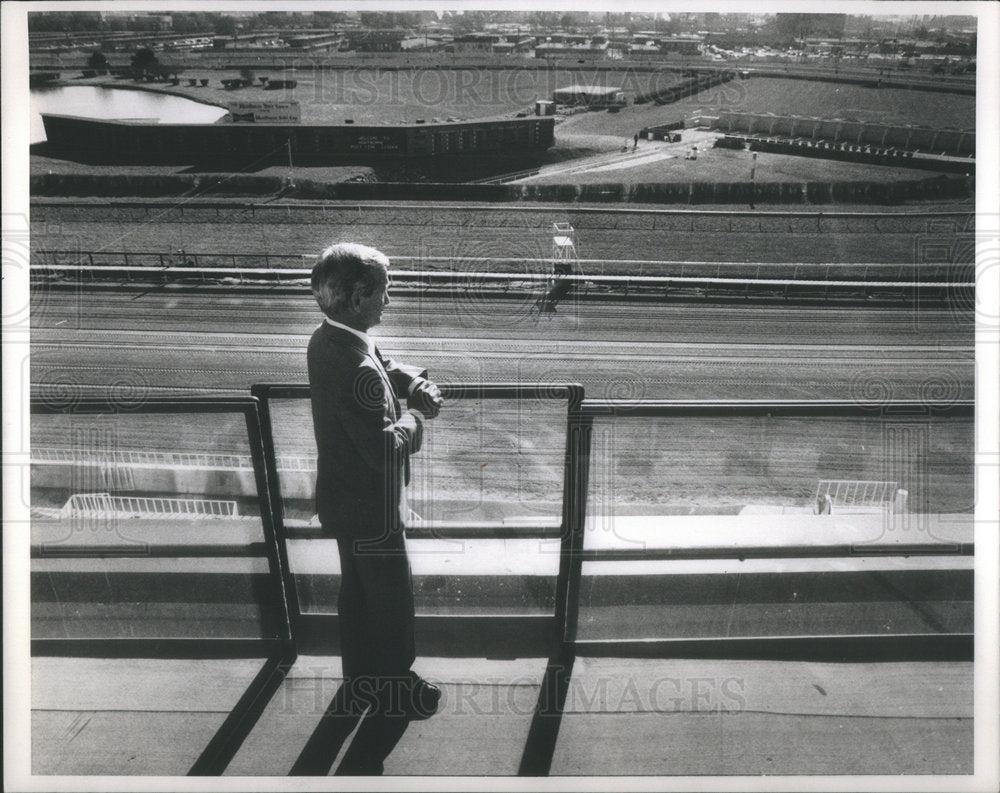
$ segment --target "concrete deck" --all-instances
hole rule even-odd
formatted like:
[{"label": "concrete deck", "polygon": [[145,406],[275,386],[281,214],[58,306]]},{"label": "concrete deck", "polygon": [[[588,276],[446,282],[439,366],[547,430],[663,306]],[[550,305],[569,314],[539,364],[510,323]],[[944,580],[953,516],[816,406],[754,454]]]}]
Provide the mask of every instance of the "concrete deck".
[{"label": "concrete deck", "polygon": [[[960,774],[973,771],[973,667],[963,662],[845,663],[591,658],[575,660],[562,716],[544,716],[559,728],[549,767],[552,775]],[[32,662],[32,767],[34,774],[185,775],[262,663],[257,660],[122,660],[36,657]],[[444,689],[440,711],[429,720],[411,722],[389,741],[384,774],[404,776],[443,775],[516,776],[527,744],[547,663],[545,659],[419,658],[416,669]],[[341,683],[339,657],[301,656],[226,770],[228,776],[332,775],[364,728],[352,722],[338,735],[323,714]]]}]

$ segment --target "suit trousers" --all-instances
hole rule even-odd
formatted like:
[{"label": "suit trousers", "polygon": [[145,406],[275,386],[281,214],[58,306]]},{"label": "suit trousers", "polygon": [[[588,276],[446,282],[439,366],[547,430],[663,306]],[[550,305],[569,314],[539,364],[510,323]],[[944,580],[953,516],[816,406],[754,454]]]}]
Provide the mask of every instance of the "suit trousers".
[{"label": "suit trousers", "polygon": [[345,682],[368,677],[380,678],[406,676],[415,658],[414,625],[414,603],[411,572],[405,545],[403,528],[386,533],[376,541],[343,537],[338,537],[341,571],[341,580],[338,604],[341,651]]}]

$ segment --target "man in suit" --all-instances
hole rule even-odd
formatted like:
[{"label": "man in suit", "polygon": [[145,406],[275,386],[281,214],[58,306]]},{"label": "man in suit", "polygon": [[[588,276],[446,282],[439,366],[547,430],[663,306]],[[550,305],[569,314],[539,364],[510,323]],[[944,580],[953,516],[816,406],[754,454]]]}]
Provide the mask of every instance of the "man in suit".
[{"label": "man in suit", "polygon": [[[415,660],[413,592],[404,536],[407,513],[405,486],[409,478],[409,456],[420,449],[424,421],[436,417],[442,404],[441,392],[427,377],[426,370],[398,364],[382,356],[366,332],[380,322],[383,309],[389,305],[389,261],[381,252],[361,244],[339,243],[324,250],[312,271],[311,289],[326,319],[311,336],[307,357],[318,458],[316,497],[318,514],[324,533],[337,539],[341,565],[341,586],[338,604],[344,677],[349,699],[380,712],[424,719],[436,711],[441,691],[409,669]],[[407,408],[403,410],[399,400],[406,398]]]}]

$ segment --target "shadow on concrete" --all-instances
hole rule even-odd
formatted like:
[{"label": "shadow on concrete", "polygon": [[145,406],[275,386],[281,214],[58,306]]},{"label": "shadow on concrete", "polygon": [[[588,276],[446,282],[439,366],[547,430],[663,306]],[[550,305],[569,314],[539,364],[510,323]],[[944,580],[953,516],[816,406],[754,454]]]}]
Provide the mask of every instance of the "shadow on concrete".
[{"label": "shadow on concrete", "polygon": [[345,686],[340,686],[289,773],[290,776],[324,776],[329,774],[339,753],[357,726],[357,731],[336,771],[335,775],[382,775],[384,768],[384,761],[399,742],[410,721],[405,715],[389,715],[371,711],[364,713],[363,706],[348,701]]},{"label": "shadow on concrete", "polygon": [[518,776],[549,776],[564,711],[567,694],[576,656],[567,648],[562,648],[550,658],[543,678],[535,710],[518,771]]},{"label": "shadow on concrete", "polygon": [[364,718],[335,775],[382,775],[384,768],[384,761],[396,746],[410,723],[409,719],[402,715],[387,715],[379,713],[369,713]]},{"label": "shadow on concrete", "polygon": [[312,776],[327,775],[346,740],[354,730],[362,716],[351,708],[347,700],[345,686],[340,686],[289,773],[293,776]]}]

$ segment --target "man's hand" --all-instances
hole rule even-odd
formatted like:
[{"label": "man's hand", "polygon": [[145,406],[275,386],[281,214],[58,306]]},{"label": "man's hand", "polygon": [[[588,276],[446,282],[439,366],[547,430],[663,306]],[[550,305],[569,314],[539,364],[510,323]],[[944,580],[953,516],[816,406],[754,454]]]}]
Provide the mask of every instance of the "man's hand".
[{"label": "man's hand", "polygon": [[428,380],[422,380],[413,390],[408,399],[408,406],[421,412],[427,419],[434,419],[439,413],[444,401],[439,388],[432,382]]}]

